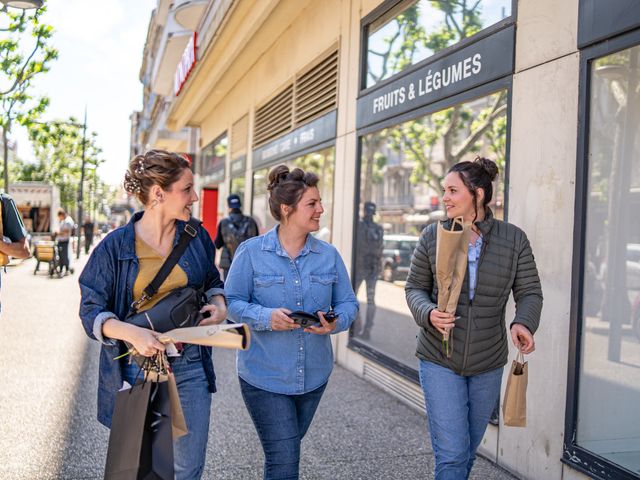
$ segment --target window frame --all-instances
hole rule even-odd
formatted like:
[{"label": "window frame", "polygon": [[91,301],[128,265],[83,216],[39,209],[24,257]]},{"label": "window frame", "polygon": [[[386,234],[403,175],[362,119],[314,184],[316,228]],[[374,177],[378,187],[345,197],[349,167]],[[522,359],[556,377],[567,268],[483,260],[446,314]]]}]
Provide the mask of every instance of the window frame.
[{"label": "window frame", "polygon": [[443,49],[395,74],[369,87],[366,86],[366,82],[368,55],[368,34],[370,25],[376,21],[405,0],[384,0],[381,4],[360,20],[360,58],[358,80],[358,98],[394,81],[401,76],[409,74],[435,61],[482,39],[492,35],[496,32],[515,24],[517,19],[517,0],[511,0],[511,15],[506,17],[498,22],[483,29],[477,33]]},{"label": "window frame", "polygon": [[570,320],[566,404],[562,463],[563,463],[595,479],[638,480],[640,476],[590,451],[576,443],[578,415],[580,368],[582,357],[583,312],[582,307],[584,292],[587,212],[588,201],[589,163],[589,150],[591,86],[591,68],[592,62],[602,57],[640,45],[640,28],[629,33],[584,49],[580,51],[578,133],[576,168],[576,184],[574,214],[574,226]]},{"label": "window frame", "polygon": [[[479,98],[492,94],[503,89],[507,90],[507,118],[505,152],[504,206],[504,221],[508,221],[509,193],[510,154],[511,133],[513,74],[462,92],[431,104],[357,130],[356,165],[355,181],[354,212],[352,226],[352,248],[351,275],[352,287],[355,287],[356,251],[356,239],[360,207],[363,136],[396,125],[412,120]],[[387,368],[404,378],[419,385],[419,376],[417,368],[412,368],[359,340],[353,333],[353,328],[349,328],[347,348],[360,354]]]}]

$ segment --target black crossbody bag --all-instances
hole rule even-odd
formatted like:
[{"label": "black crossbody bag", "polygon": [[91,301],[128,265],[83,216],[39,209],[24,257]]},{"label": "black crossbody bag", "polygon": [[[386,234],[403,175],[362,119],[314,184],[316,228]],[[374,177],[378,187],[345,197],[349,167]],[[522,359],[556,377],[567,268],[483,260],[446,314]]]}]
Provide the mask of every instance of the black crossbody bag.
[{"label": "black crossbody bag", "polygon": [[197,289],[188,286],[175,289],[151,308],[143,312],[137,312],[143,303],[149,301],[157,292],[160,287],[184,253],[190,241],[196,237],[199,221],[192,218],[187,224],[178,242],[153,279],[143,291],[142,297],[131,304],[131,309],[125,320],[126,322],[141,327],[164,333],[172,329],[196,326],[205,316],[199,310],[208,302],[203,288]]}]

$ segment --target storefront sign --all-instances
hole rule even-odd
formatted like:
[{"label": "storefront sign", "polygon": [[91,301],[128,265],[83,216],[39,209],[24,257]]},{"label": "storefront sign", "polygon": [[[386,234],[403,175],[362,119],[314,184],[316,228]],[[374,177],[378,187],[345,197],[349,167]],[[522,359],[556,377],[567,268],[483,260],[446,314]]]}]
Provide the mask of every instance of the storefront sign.
[{"label": "storefront sign", "polygon": [[512,26],[483,39],[449,55],[428,64],[359,98],[357,104],[357,128],[361,128],[404,113],[507,75],[513,72],[514,64],[514,50],[515,28]]},{"label": "storefront sign", "polygon": [[218,185],[224,181],[225,177],[225,171],[224,166],[212,172],[205,176],[204,175],[203,183],[208,186]]},{"label": "storefront sign", "polygon": [[188,77],[192,71],[196,64],[197,32],[194,32],[183,53],[174,75],[174,94],[178,96]]},{"label": "storefront sign", "polygon": [[231,161],[230,168],[230,176],[233,177],[243,176],[246,166],[246,155],[243,155]]},{"label": "storefront sign", "polygon": [[253,166],[255,167],[264,165],[280,159],[288,158],[297,153],[335,138],[336,132],[336,122],[337,114],[335,109],[333,111],[285,135],[278,139],[258,148],[253,151]]},{"label": "storefront sign", "polygon": [[580,0],[579,13],[578,47],[582,48],[588,45],[624,32],[636,27],[640,27],[640,1],[636,0]]}]

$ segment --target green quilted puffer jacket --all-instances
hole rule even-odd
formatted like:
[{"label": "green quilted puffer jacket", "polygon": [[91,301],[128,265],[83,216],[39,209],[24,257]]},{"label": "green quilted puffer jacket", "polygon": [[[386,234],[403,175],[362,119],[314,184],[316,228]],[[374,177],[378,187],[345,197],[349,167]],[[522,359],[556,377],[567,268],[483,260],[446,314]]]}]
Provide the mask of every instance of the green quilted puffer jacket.
[{"label": "green quilted puffer jacket", "polygon": [[[478,263],[476,288],[473,300],[469,300],[469,275],[468,268],[457,306],[455,327],[452,331],[452,358],[446,358],[443,351],[441,334],[429,322],[430,312],[437,307],[438,288],[435,273],[437,222],[424,229],[413,255],[405,290],[407,302],[416,322],[421,327],[418,337],[416,357],[444,366],[463,376],[476,375],[503,366],[507,363],[508,343],[510,336],[505,327],[505,309],[511,290],[516,304],[516,315],[512,323],[522,324],[535,334],[539,324],[543,300],[541,286],[533,254],[528,240],[524,232],[514,225],[495,219],[487,208],[486,219],[475,224],[483,234],[482,250]],[[443,225],[450,228],[450,220]]]}]

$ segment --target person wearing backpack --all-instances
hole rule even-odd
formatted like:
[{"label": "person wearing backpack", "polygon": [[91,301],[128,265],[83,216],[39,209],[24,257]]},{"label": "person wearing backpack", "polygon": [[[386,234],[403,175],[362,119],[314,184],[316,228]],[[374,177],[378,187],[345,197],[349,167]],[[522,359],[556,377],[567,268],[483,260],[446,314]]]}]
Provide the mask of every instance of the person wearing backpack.
[{"label": "person wearing backpack", "polygon": [[217,249],[222,249],[219,265],[223,272],[223,279],[226,279],[236,250],[241,243],[250,238],[258,236],[258,226],[254,219],[242,213],[240,197],[236,194],[232,194],[227,197],[227,202],[229,209],[229,216],[222,219],[218,224],[216,237],[213,243]]}]

